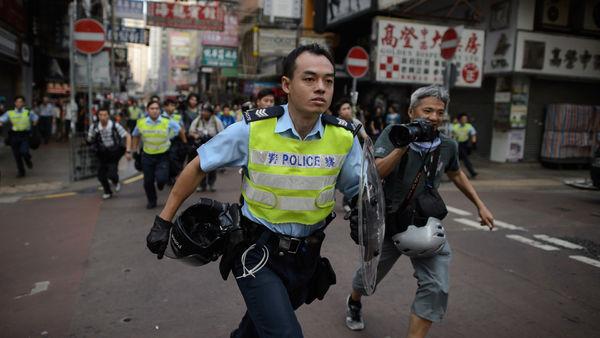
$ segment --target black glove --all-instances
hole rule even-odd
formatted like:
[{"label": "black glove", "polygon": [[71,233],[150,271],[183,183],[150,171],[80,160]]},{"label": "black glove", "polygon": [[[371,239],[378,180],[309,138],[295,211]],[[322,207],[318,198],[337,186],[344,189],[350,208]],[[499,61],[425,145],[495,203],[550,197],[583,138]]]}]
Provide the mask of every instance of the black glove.
[{"label": "black glove", "polygon": [[473,151],[477,149],[477,145],[476,142],[472,142],[471,146],[471,150]]},{"label": "black glove", "polygon": [[352,199],[351,203],[352,209],[345,214],[344,219],[350,221],[350,236],[356,244],[359,244],[358,233],[358,209],[356,205],[357,203],[358,196],[356,196]]},{"label": "black glove", "polygon": [[163,219],[158,216],[156,216],[152,227],[146,239],[148,248],[152,253],[157,254],[157,259],[162,259],[163,256],[168,244],[169,238],[169,232],[174,223],[172,223]]},{"label": "black glove", "polygon": [[136,170],[141,171],[142,171],[141,159],[141,155],[137,152],[134,152],[132,155],[132,156],[134,160],[134,166]]}]

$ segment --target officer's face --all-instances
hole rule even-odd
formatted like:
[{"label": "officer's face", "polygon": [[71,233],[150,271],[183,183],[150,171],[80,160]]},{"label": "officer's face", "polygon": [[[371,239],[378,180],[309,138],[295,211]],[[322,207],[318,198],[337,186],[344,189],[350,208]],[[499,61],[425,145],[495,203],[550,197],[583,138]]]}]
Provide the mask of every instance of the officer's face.
[{"label": "officer's face", "polygon": [[464,125],[468,122],[468,117],[466,116],[462,116],[459,121],[460,121],[461,124]]},{"label": "officer's face", "polygon": [[160,113],[160,107],[158,103],[152,103],[148,108],[148,113],[149,117],[153,120],[156,120],[158,117]]},{"label": "officer's face", "polygon": [[23,99],[19,98],[14,101],[15,108],[19,110],[23,107],[24,103]]},{"label": "officer's face", "polygon": [[171,103],[168,103],[170,104],[165,105],[165,111],[169,113],[170,114],[174,112],[175,110],[175,104]]},{"label": "officer's face", "polygon": [[274,97],[271,95],[266,95],[257,101],[258,108],[268,108],[274,106]]},{"label": "officer's face", "polygon": [[304,115],[319,114],[324,113],[330,105],[334,87],[334,68],[330,61],[324,55],[318,55],[306,52],[299,55],[295,61],[295,69],[292,78],[282,76],[282,88],[288,95],[288,103],[291,112]]},{"label": "officer's face", "polygon": [[432,123],[436,130],[440,126],[443,119],[445,108],[445,104],[441,100],[434,97],[426,97],[421,100],[421,102],[415,109],[409,108],[408,114],[411,119],[412,120],[416,118],[423,118],[428,120]]}]

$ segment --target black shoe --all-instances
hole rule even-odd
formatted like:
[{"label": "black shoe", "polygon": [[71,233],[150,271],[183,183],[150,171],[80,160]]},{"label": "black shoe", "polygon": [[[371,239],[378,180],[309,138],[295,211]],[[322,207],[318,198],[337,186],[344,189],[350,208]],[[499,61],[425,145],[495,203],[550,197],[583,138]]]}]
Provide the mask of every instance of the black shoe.
[{"label": "black shoe", "polygon": [[19,172],[21,173],[18,173],[16,177],[19,178],[21,178],[25,176],[25,173],[23,172]]},{"label": "black shoe", "polygon": [[146,206],[147,209],[152,209],[156,208],[157,205],[156,202],[148,202]]},{"label": "black shoe", "polygon": [[358,302],[352,300],[351,295],[349,295],[347,299],[346,315],[346,324],[349,329],[355,331],[364,330],[364,323],[362,317],[361,310],[362,306],[359,300]]},{"label": "black shoe", "polygon": [[471,177],[472,179],[476,178],[477,175],[478,177],[478,173],[477,172],[473,172],[472,174],[471,172]]},{"label": "black shoe", "polygon": [[157,184],[157,187],[159,191],[162,191],[164,188],[164,184]]},{"label": "black shoe", "polygon": [[25,159],[25,161],[27,168],[31,169],[33,168],[33,164],[31,160],[29,159]]}]

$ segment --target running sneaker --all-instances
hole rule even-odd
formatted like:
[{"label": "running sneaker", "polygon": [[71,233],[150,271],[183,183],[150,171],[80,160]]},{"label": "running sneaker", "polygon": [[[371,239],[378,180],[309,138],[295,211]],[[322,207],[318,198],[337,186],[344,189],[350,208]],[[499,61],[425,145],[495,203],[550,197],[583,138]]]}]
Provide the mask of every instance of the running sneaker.
[{"label": "running sneaker", "polygon": [[351,299],[351,295],[349,295],[347,299],[347,304],[346,310],[347,314],[346,319],[346,324],[349,329],[354,331],[363,330],[364,328],[364,323],[362,317],[361,310],[362,306],[360,301],[356,302]]},{"label": "running sneaker", "polygon": [[106,193],[102,195],[102,197],[104,200],[109,199],[112,197],[112,194]]},{"label": "running sneaker", "polygon": [[114,183],[114,188],[115,192],[119,192],[121,190],[121,186],[119,182],[118,181],[115,185]]}]

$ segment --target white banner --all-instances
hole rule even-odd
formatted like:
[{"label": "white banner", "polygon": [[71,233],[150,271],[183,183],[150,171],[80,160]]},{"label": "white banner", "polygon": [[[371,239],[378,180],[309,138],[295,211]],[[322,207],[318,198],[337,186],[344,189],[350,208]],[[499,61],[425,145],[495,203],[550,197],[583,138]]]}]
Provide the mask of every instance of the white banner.
[{"label": "white banner", "polygon": [[[450,27],[416,23],[396,19],[376,18],[378,30],[375,64],[376,81],[384,82],[428,84],[443,84],[444,61],[441,56],[441,42],[443,34]],[[457,69],[456,87],[481,87],[483,61],[485,42],[485,34],[483,30],[463,29],[453,61]]]},{"label": "white banner", "polygon": [[258,48],[260,56],[272,55],[273,56],[285,56],[294,49],[296,48],[297,32],[293,30],[271,29],[259,29],[259,39]]},{"label": "white banner", "polygon": [[600,44],[598,40],[580,38],[576,37],[525,32],[518,32],[517,37],[517,43],[515,61],[515,72],[534,73],[541,74],[591,78],[597,79],[600,78]]}]

